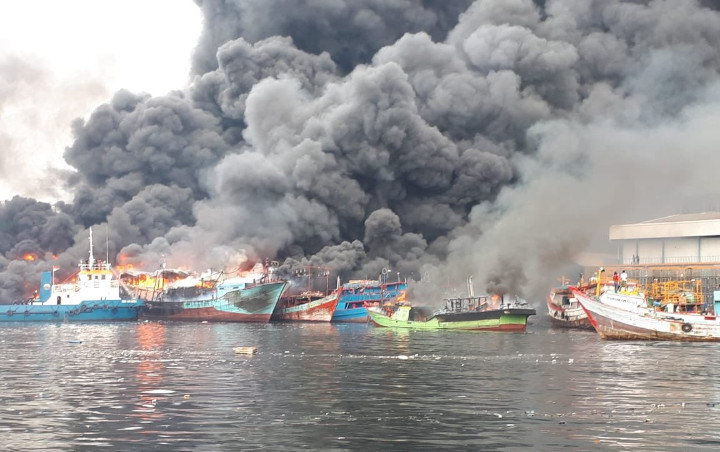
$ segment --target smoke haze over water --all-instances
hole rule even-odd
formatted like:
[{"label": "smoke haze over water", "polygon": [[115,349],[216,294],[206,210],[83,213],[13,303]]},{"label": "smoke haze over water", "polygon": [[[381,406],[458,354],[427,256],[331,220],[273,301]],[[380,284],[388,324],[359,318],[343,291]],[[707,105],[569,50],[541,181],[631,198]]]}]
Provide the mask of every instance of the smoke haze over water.
[{"label": "smoke haze over water", "polygon": [[685,0],[641,2],[600,1],[365,1],[196,0],[204,15],[204,31],[193,56],[193,83],[161,98],[120,90],[87,119],[73,122],[74,143],[64,151],[64,159],[76,170],[59,181],[75,195],[73,201],[52,205],[17,196],[0,206],[0,300],[18,300],[50,261],[68,271],[87,253],[87,229],[92,226],[98,248],[146,270],[155,270],[165,261],[169,267],[236,268],[268,257],[290,268],[306,264],[326,266],[343,279],[376,277],[384,267],[403,277],[424,278],[436,292],[423,292],[430,300],[449,286],[464,291],[464,279],[472,275],[477,291],[512,292],[535,300],[581,252],[606,247],[609,225],[678,213],[690,199],[715,195],[709,185],[719,164],[720,66],[720,14],[710,3]]}]

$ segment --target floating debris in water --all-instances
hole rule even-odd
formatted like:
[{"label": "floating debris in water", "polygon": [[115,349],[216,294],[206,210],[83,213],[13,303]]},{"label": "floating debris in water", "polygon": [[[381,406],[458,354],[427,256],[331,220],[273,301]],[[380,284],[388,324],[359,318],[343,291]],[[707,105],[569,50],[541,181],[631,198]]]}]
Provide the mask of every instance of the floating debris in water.
[{"label": "floating debris in water", "polygon": [[82,343],[82,340],[76,339],[72,339],[74,340],[68,340],[68,343],[73,344],[78,344]]},{"label": "floating debris in water", "polygon": [[176,392],[174,390],[160,389],[152,389],[154,390],[150,390],[142,391],[143,394],[172,394]]},{"label": "floating debris in water", "polygon": [[[252,355],[257,353],[257,347],[253,347],[245,346],[243,347],[235,347],[234,350],[235,353],[238,354]],[[287,350],[285,353],[289,353]]]}]

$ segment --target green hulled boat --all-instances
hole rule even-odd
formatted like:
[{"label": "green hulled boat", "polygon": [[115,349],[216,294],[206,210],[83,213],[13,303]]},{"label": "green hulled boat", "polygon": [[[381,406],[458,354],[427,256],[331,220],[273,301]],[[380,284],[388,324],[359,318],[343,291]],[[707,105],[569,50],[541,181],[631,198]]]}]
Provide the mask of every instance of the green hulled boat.
[{"label": "green hulled boat", "polygon": [[374,324],[381,327],[436,330],[441,329],[467,330],[506,331],[525,331],[528,317],[537,314],[535,310],[527,305],[518,303],[502,304],[494,308],[489,297],[469,297],[463,298],[446,299],[444,310],[427,315],[427,309],[405,305],[399,305],[389,311],[368,309],[368,315]]}]

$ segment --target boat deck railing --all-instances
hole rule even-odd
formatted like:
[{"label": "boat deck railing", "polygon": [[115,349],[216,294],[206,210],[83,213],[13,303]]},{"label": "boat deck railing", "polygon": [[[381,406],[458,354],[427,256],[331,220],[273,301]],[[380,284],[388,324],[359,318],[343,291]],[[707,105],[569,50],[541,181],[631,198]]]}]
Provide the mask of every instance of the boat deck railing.
[{"label": "boat deck railing", "polygon": [[111,264],[107,262],[96,260],[91,263],[90,264],[87,260],[79,263],[79,269],[86,271],[92,270],[111,270]]}]

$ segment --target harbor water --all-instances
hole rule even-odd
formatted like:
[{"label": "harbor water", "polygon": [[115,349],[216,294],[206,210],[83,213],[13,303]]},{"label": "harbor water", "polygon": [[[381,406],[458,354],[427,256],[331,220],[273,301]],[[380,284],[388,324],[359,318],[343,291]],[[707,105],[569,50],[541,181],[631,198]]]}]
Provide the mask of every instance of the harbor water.
[{"label": "harbor water", "polygon": [[[0,434],[5,451],[291,451],[548,450],[718,450],[720,446],[720,345],[707,343],[604,342],[592,331],[551,330],[540,314],[532,319],[526,333],[491,333],[440,331],[395,331],[362,324],[238,324],[135,322],[104,324],[0,324]],[[234,353],[235,347],[257,347],[257,354],[247,355]]]}]

